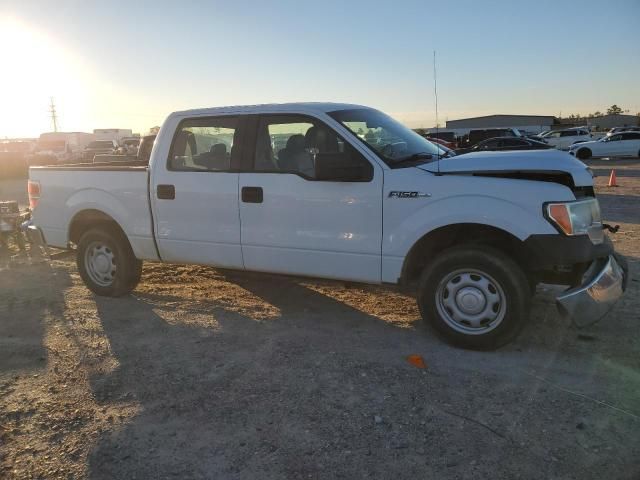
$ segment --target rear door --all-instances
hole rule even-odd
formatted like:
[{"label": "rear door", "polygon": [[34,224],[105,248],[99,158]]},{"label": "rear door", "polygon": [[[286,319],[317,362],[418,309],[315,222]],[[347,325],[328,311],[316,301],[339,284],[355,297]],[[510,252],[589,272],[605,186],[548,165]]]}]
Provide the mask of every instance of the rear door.
[{"label": "rear door", "polygon": [[627,142],[623,140],[624,133],[618,133],[618,134],[611,135],[606,143],[605,156],[609,156],[613,157],[625,155],[625,149]]},{"label": "rear door", "polygon": [[242,116],[215,116],[183,119],[177,126],[167,159],[160,159],[164,164],[153,164],[153,180],[151,193],[158,249],[162,259],[168,262],[205,264],[230,268],[243,268],[240,240],[240,226],[238,204],[238,167],[241,154]]},{"label": "rear door", "polygon": [[640,132],[636,132],[630,131],[622,134],[622,141],[619,143],[623,144],[621,151],[621,155],[628,156],[640,156]]},{"label": "rear door", "polygon": [[[316,118],[300,115],[263,115],[254,117],[254,151],[248,159],[245,172],[240,173],[240,214],[243,258],[246,269],[251,270],[353,280],[375,283],[380,282],[381,274],[382,207],[382,169],[368,160],[359,150],[346,141],[331,128]],[[367,174],[359,181],[330,181],[317,179],[315,161],[320,154],[348,155],[362,165]]]}]

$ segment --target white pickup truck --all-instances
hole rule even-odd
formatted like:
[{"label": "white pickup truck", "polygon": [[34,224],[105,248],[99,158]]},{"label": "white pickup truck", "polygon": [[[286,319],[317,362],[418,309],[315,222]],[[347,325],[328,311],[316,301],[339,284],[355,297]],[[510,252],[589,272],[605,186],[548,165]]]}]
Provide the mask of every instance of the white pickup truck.
[{"label": "white pickup truck", "polygon": [[32,167],[28,186],[33,209],[32,237],[58,248],[77,248],[77,266],[86,285],[98,295],[119,296],[132,291],[140,280],[142,261],[203,264],[224,268],[337,279],[376,284],[415,285],[422,317],[450,342],[468,348],[495,348],[513,339],[526,322],[532,293],[539,282],[568,285],[557,298],[558,309],[581,326],[602,318],[622,295],[629,277],[624,258],[616,254],[604,231],[590,171],[578,160],[560,151],[481,152],[447,159],[441,149],[378,110],[355,105],[320,103],[213,108],[172,113],[164,123],[154,145],[149,164],[104,164]]}]

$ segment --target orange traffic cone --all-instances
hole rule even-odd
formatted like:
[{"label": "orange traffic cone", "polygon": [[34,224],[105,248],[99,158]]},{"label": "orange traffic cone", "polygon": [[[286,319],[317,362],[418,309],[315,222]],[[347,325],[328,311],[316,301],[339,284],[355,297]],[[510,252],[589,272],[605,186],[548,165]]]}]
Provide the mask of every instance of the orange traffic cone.
[{"label": "orange traffic cone", "polygon": [[608,187],[618,187],[617,183],[617,179],[615,169],[612,169],[610,175],[609,181],[608,183]]}]

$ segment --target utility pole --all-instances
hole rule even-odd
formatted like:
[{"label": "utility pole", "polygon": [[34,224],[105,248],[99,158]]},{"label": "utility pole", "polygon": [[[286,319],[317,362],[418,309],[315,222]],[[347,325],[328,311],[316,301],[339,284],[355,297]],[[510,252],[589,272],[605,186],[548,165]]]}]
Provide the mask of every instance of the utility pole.
[{"label": "utility pole", "polygon": [[58,131],[57,124],[57,119],[58,119],[53,97],[50,97],[50,114],[52,121],[53,127],[53,131],[56,132]]}]

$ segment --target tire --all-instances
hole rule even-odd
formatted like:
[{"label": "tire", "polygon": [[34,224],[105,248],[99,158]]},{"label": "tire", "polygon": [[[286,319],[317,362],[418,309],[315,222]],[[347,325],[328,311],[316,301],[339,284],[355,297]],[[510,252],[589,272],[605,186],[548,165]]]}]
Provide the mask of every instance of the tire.
[{"label": "tire", "polygon": [[104,227],[98,227],[90,230],[83,234],[78,244],[76,260],[80,275],[86,286],[97,295],[111,297],[119,297],[132,291],[140,281],[142,266],[142,262],[135,257],[128,240],[122,232],[114,228]]},{"label": "tire", "polygon": [[418,294],[418,304],[423,320],[429,324],[449,343],[464,348],[484,350],[492,350],[508,343],[517,337],[528,317],[531,297],[530,284],[522,269],[511,258],[492,248],[474,245],[454,247],[443,251],[423,272],[420,279]]},{"label": "tire", "polygon": [[576,156],[577,158],[581,160],[586,160],[592,157],[592,151],[588,148],[582,148],[577,151]]}]

